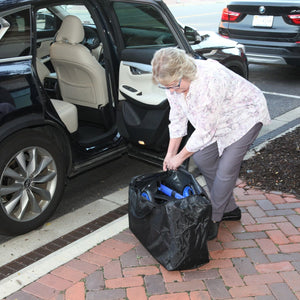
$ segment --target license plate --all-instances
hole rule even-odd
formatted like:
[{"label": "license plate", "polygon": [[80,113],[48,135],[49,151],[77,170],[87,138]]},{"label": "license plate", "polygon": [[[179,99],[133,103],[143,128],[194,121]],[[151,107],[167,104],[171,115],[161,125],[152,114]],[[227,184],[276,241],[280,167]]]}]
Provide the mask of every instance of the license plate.
[{"label": "license plate", "polygon": [[268,16],[254,15],[252,25],[255,27],[272,27],[273,23],[273,16]]}]

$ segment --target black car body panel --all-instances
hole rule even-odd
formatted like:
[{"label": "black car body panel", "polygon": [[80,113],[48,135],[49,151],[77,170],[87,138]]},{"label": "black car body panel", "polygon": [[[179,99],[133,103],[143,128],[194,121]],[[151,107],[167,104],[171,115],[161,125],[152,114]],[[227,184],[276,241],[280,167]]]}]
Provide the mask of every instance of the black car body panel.
[{"label": "black car body panel", "polygon": [[241,43],[246,46],[246,53],[250,63],[267,63],[300,65],[300,1],[232,1],[227,4],[227,11],[223,11],[222,20],[219,27],[219,33],[224,36],[228,37]]},{"label": "black car body panel", "polygon": [[201,43],[192,46],[193,50],[206,58],[214,59],[218,61],[236,73],[245,78],[248,78],[249,74],[248,65],[248,61],[247,57],[245,53],[245,48],[243,44],[238,43],[233,40],[225,38],[216,33],[211,31],[205,32],[199,32],[201,39]]},{"label": "black car body panel", "polygon": [[[159,0],[124,1],[112,0],[83,0],[79,1],[51,0],[0,1],[0,211],[0,232],[7,234],[21,234],[42,225],[51,215],[60,201],[67,178],[127,153],[137,158],[160,165],[168,144],[168,122],[169,107],[165,93],[152,82],[151,60],[156,49],[170,46],[179,47],[199,59],[214,58],[246,78],[248,74],[247,60],[241,47],[235,42],[214,37],[215,42],[209,43],[211,34],[205,34],[202,38],[192,28],[181,28],[164,2]],[[65,18],[75,23],[62,29],[63,37],[58,31],[64,23]],[[77,42],[77,35],[83,29],[84,38]],[[94,71],[90,76],[94,81],[87,80],[85,74]],[[73,33],[75,26],[80,26]]]}]

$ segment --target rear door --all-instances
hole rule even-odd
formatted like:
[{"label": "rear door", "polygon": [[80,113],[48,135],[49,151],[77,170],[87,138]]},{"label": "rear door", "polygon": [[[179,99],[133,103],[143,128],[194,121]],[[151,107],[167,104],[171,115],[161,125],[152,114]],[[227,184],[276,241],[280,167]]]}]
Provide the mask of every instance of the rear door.
[{"label": "rear door", "polygon": [[160,89],[152,80],[152,74],[151,61],[155,51],[163,47],[178,47],[187,49],[187,51],[191,51],[188,44],[173,17],[169,13],[166,7],[147,1],[142,2],[136,1],[112,1],[112,9],[114,13],[113,23],[120,56],[119,79],[119,101],[117,115],[117,123],[121,134],[131,145],[130,154],[149,161],[157,163],[161,165],[161,161],[164,156],[167,149],[169,139],[168,128],[168,123],[169,107],[164,90]]}]

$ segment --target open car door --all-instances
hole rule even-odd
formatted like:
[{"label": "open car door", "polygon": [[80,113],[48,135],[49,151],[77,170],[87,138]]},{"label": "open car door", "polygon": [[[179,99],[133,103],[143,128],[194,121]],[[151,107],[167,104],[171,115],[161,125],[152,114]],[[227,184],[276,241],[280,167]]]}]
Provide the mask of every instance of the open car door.
[{"label": "open car door", "polygon": [[124,1],[113,1],[112,6],[114,14],[114,21],[116,37],[120,51],[119,82],[119,100],[117,114],[117,123],[120,134],[125,138],[129,145],[129,155],[137,157],[155,164],[161,165],[167,149],[169,140],[168,125],[169,106],[166,96],[165,91],[159,88],[152,80],[152,72],[151,61],[155,52],[162,47],[173,46],[179,45],[172,32],[171,26],[166,19],[166,15],[162,8],[153,2]]},{"label": "open car door", "polygon": [[144,59],[149,55],[149,64],[137,62],[133,61],[142,50],[124,50],[120,64],[119,83],[120,98],[117,114],[117,122],[120,133],[130,144],[129,150],[129,154],[147,161],[161,165],[167,149],[169,139],[168,126],[169,105],[164,90],[160,89],[152,80],[152,75],[150,63],[154,51],[144,51]]},{"label": "open car door", "polygon": [[120,134],[125,138],[131,147],[129,149],[129,155],[133,155],[144,160],[161,165],[167,149],[169,140],[169,135],[168,126],[169,106],[166,96],[165,91],[159,88],[157,84],[152,81],[152,72],[151,61],[155,52],[159,49],[165,47],[179,47],[187,50],[189,45],[177,23],[165,4],[161,2],[149,1],[145,2],[112,0],[112,9],[114,16],[112,17],[115,34],[115,38],[120,55],[119,78],[119,100],[117,114],[117,123]]}]

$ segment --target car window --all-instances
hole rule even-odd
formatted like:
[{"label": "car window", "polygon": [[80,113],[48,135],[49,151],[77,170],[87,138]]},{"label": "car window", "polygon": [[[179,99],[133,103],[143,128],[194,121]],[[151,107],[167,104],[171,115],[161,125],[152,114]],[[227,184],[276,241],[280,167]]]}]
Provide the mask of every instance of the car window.
[{"label": "car window", "polygon": [[176,41],[173,35],[159,11],[153,6],[149,5],[149,3],[135,3],[115,2],[113,5],[119,22],[123,37],[124,43],[126,48],[134,48],[154,46],[173,46],[177,45]]},{"label": "car window", "polygon": [[95,23],[94,22],[86,6],[82,5],[60,5],[54,7],[57,12],[61,15],[62,19],[66,16],[69,15],[73,15],[78,17],[82,22],[82,24],[88,25],[92,25]]},{"label": "car window", "polygon": [[30,13],[28,9],[24,10],[18,11],[0,18],[0,59],[8,58],[13,57],[26,56],[30,54]]},{"label": "car window", "polygon": [[70,15],[75,15],[81,20],[83,24],[88,25],[93,25],[94,23],[93,19],[92,19],[90,14],[86,7],[82,5],[61,5],[48,8],[42,8],[37,11],[37,15],[36,26],[39,38],[57,31],[61,23],[65,16]]}]

